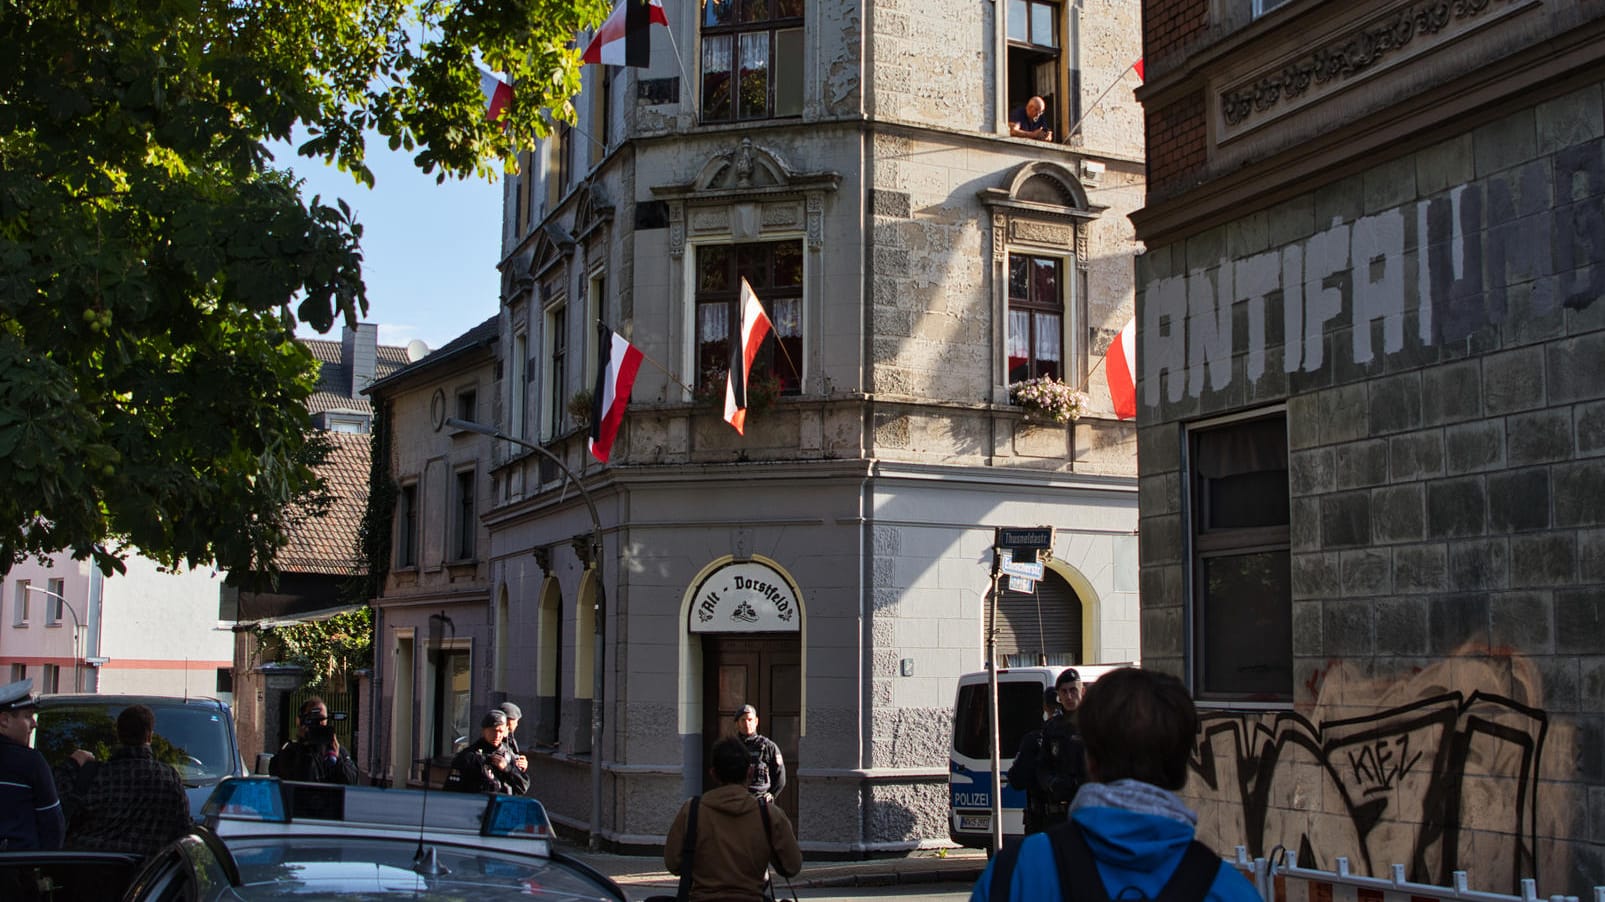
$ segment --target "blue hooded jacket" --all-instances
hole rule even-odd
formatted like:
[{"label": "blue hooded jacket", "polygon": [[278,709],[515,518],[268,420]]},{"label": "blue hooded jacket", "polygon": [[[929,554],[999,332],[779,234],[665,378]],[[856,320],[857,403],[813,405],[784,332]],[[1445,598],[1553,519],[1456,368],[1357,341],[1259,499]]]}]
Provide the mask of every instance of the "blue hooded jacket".
[{"label": "blue hooded jacket", "polygon": [[[1081,827],[1110,900],[1155,899],[1175,870],[1194,835],[1195,817],[1173,793],[1133,779],[1109,784],[1084,784],[1072,805],[1071,818]],[[1057,867],[1048,837],[1044,833],[1025,837],[1011,877],[1009,898],[1020,902],[1061,899]],[[1260,902],[1260,894],[1242,874],[1224,861],[1206,897],[1207,902]],[[988,902],[995,858],[978,880],[970,902]]]}]

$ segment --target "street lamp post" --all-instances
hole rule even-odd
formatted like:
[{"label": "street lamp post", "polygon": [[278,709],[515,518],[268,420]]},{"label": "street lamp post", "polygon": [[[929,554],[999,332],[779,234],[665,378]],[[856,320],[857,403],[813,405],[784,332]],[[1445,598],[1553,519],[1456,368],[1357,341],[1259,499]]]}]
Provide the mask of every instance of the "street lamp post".
[{"label": "street lamp post", "polygon": [[443,425],[487,436],[514,444],[539,453],[554,463],[579,492],[587,508],[592,524],[590,563],[597,571],[594,611],[593,688],[591,736],[592,817],[588,847],[595,852],[600,846],[602,795],[601,769],[605,644],[605,592],[602,577],[602,546],[601,523],[594,501],[585,486],[563,460],[544,447],[505,434],[494,427],[453,417],[442,420]]},{"label": "street lamp post", "polygon": [[59,601],[64,609],[71,615],[74,623],[74,628],[72,645],[73,661],[74,692],[83,692],[80,668],[81,664],[80,645],[82,630],[82,622],[65,597],[47,589],[29,584],[24,587],[27,591],[41,594]]}]

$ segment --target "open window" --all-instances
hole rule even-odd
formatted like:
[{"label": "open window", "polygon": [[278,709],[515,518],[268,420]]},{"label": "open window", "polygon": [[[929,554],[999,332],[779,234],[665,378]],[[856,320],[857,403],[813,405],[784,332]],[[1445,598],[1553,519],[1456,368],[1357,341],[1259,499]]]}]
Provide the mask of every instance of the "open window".
[{"label": "open window", "polygon": [[1023,108],[1033,96],[1043,98],[1047,123],[1056,141],[1063,141],[1080,115],[1080,83],[1077,38],[1079,29],[1078,6],[1075,2],[1061,3],[1054,0],[1009,0],[1006,13],[1006,98],[1009,116]]}]

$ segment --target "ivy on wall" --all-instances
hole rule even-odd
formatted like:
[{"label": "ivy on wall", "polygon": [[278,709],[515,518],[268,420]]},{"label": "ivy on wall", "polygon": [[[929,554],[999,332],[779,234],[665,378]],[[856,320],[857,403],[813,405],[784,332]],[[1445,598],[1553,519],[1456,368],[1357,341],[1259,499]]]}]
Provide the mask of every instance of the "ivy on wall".
[{"label": "ivy on wall", "polygon": [[369,602],[382,594],[391,559],[394,510],[399,490],[390,473],[393,433],[391,404],[374,404],[370,443],[370,470],[367,504],[357,533],[355,555],[358,565],[358,574],[346,584],[345,593],[349,601]]},{"label": "ivy on wall", "polygon": [[257,628],[258,637],[264,658],[295,663],[305,668],[307,689],[318,690],[333,687],[342,691],[349,686],[356,671],[372,666],[372,607],[364,606],[323,620]]}]

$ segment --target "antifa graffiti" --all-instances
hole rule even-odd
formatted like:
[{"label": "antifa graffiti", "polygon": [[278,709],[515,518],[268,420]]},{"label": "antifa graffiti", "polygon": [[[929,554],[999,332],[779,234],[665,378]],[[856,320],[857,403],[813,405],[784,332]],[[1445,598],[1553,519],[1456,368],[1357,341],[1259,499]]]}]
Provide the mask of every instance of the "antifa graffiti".
[{"label": "antifa graffiti", "polygon": [[1169,403],[1229,388],[1238,377],[1257,384],[1277,365],[1285,374],[1318,372],[1339,366],[1338,353],[1364,366],[1380,355],[1410,354],[1413,348],[1448,346],[1510,319],[1533,321],[1588,307],[1605,295],[1605,160],[1596,141],[1570,147],[1488,178],[1456,186],[1432,197],[1344,222],[1336,221],[1300,240],[1244,258],[1223,257],[1187,272],[1153,280],[1143,287],[1140,363],[1144,406],[1159,407],[1162,394]]},{"label": "antifa graffiti", "polygon": [[1473,863],[1483,885],[1509,884],[1516,892],[1521,877],[1537,877],[1537,773],[1548,724],[1546,714],[1506,698],[1478,692],[1447,692],[1373,715],[1315,723],[1294,712],[1201,712],[1200,737],[1189,794],[1222,803],[1209,808],[1222,813],[1220,842],[1245,844],[1253,856],[1266,856],[1278,845],[1297,848],[1301,866],[1330,868],[1335,857],[1346,856],[1373,876],[1397,861],[1405,864],[1408,880],[1443,885],[1452,883],[1452,872]]}]

